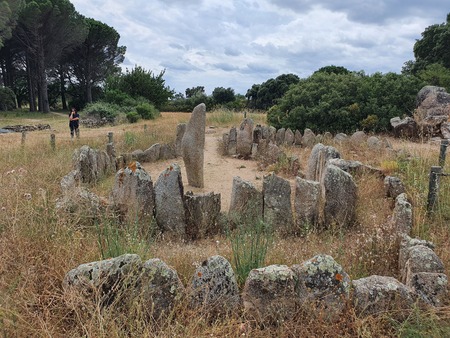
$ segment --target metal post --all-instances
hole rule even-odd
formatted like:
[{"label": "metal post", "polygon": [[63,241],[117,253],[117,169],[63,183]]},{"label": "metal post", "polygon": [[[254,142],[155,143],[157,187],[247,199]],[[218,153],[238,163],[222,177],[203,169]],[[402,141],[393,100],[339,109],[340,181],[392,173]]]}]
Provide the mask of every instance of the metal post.
[{"label": "metal post", "polygon": [[446,150],[449,144],[449,140],[448,139],[445,139],[441,140],[440,152],[439,157],[439,166],[444,167],[445,163],[446,155]]},{"label": "metal post", "polygon": [[431,212],[437,203],[438,200],[439,186],[440,177],[442,173],[442,167],[438,166],[432,166],[431,168],[429,182],[429,190],[428,194],[427,211]]},{"label": "metal post", "polygon": [[113,143],[113,132],[108,132],[108,143]]},{"label": "metal post", "polygon": [[56,146],[55,134],[51,134],[50,137],[50,143],[53,151],[55,150]]}]

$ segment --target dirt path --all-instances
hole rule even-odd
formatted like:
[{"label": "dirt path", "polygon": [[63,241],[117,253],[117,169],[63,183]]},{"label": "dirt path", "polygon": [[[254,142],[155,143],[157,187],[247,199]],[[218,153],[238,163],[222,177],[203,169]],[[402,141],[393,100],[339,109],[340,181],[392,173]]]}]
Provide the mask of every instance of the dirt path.
[{"label": "dirt path", "polygon": [[221,207],[222,211],[228,211],[230,203],[233,177],[238,176],[245,180],[252,182],[260,191],[262,187],[262,180],[264,172],[258,171],[256,161],[244,160],[229,157],[225,157],[219,154],[218,143],[222,136],[227,130],[223,128],[207,128],[205,140],[204,165],[204,183],[205,187],[201,189],[190,186],[187,181],[187,177],[183,160],[180,158],[154,163],[144,163],[143,165],[146,171],[150,173],[154,183],[160,175],[171,163],[177,163],[181,168],[184,187],[185,192],[192,191],[195,193],[204,193],[213,192],[221,194]]}]

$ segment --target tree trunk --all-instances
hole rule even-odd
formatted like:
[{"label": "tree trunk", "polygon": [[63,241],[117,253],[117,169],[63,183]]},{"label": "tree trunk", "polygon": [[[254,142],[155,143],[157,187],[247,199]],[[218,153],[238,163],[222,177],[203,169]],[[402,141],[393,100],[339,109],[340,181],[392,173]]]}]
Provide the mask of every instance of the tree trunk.
[{"label": "tree trunk", "polygon": [[40,110],[44,113],[49,113],[50,111],[49,106],[48,93],[47,78],[45,68],[45,60],[43,44],[42,40],[40,44],[39,42],[37,57],[37,68],[39,91],[39,106]]},{"label": "tree trunk", "polygon": [[65,91],[65,77],[64,79],[65,72],[64,74],[63,66],[60,65],[59,69],[60,81],[60,90],[61,94],[62,108],[63,110],[67,110],[68,109],[66,100]]},{"label": "tree trunk", "polygon": [[34,91],[34,85],[32,75],[33,73],[31,68],[32,68],[31,60],[29,56],[29,52],[27,50],[26,52],[26,62],[27,82],[28,90],[29,104],[29,108],[30,112],[35,112],[36,110],[35,98]]}]

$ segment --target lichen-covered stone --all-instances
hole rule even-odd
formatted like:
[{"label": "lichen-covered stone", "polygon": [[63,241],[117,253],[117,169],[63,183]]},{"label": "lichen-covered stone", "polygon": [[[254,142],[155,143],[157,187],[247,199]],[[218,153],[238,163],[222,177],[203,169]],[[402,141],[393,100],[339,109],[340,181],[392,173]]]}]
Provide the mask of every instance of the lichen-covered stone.
[{"label": "lichen-covered stone", "polygon": [[264,205],[263,209],[264,213],[264,221],[272,225],[273,228],[284,233],[290,233],[293,229],[293,216],[291,202],[291,189],[289,181],[278,176],[273,173],[264,176],[263,187],[263,191]]},{"label": "lichen-covered stone", "polygon": [[322,175],[321,184],[322,190],[321,195],[324,202],[323,215],[323,220],[325,227],[342,226],[350,225],[354,220],[357,198],[357,187],[352,176],[348,173],[329,163],[325,168],[324,174]]},{"label": "lichen-covered stone", "polygon": [[138,161],[138,162],[143,160],[144,156],[144,151],[140,149],[136,149],[138,150],[134,150],[131,154],[132,158],[134,161]]},{"label": "lichen-covered stone", "polygon": [[56,201],[56,208],[58,212],[64,213],[64,217],[70,216],[74,223],[80,225],[92,225],[100,221],[104,214],[107,208],[107,201],[106,201],[84,187],[73,187],[65,192],[61,198]]},{"label": "lichen-covered stone", "polygon": [[294,144],[295,136],[293,132],[290,128],[287,128],[285,132],[284,139],[284,144],[286,144],[288,146],[292,146]]},{"label": "lichen-covered stone", "polygon": [[267,267],[251,270],[246,280],[242,296],[246,315],[261,323],[277,324],[286,319],[292,318],[295,313],[297,295],[295,290],[296,284],[296,280],[294,272],[288,267],[284,265],[272,265]]},{"label": "lichen-covered stone", "polygon": [[366,141],[367,136],[364,131],[357,131],[351,135],[350,140],[353,144],[358,145],[358,146],[364,144]]},{"label": "lichen-covered stone", "polygon": [[113,210],[118,214],[119,218],[122,222],[128,222],[132,223],[136,222],[149,225],[153,219],[155,211],[155,196],[152,179],[148,173],[141,166],[139,162],[134,162],[125,168],[118,171],[115,177],[115,181],[110,200],[110,204]]},{"label": "lichen-covered stone", "polygon": [[163,143],[160,148],[160,155],[159,159],[161,160],[165,160],[172,159],[176,158],[176,153],[175,146],[176,145]]},{"label": "lichen-covered stone", "polygon": [[314,145],[308,160],[306,178],[313,181],[320,181],[324,168],[328,160],[338,158],[340,158],[340,153],[333,147],[329,146],[325,146],[319,142],[318,144]]},{"label": "lichen-covered stone", "polygon": [[244,180],[237,176],[233,178],[233,182],[231,195],[231,199],[229,211],[229,216],[236,222],[243,222],[247,224],[262,220],[263,218],[263,197],[262,192],[258,191],[252,183]]},{"label": "lichen-covered stone", "polygon": [[183,237],[185,236],[186,227],[186,223],[184,199],[184,189],[182,181],[181,170],[177,164],[172,164],[160,174],[154,186],[155,190],[156,220],[158,225],[162,231],[168,232]]},{"label": "lichen-covered stone", "polygon": [[176,134],[175,149],[175,153],[177,157],[183,156],[182,155],[182,149],[181,145],[182,143],[182,139],[186,130],[186,123],[179,123],[177,126]]},{"label": "lichen-covered stone", "polygon": [[228,140],[227,149],[227,153],[230,155],[236,155],[237,153],[237,131],[235,127],[232,127],[230,130]]},{"label": "lichen-covered stone", "polygon": [[277,130],[276,137],[276,143],[279,147],[280,146],[284,143],[285,139],[286,128],[281,128]]},{"label": "lichen-covered stone", "polygon": [[73,156],[73,169],[79,172],[79,178],[81,182],[86,183],[95,183],[103,176],[115,169],[115,159],[110,157],[105,151],[95,150],[84,144],[80,149],[75,150]]},{"label": "lichen-covered stone", "polygon": [[434,244],[428,241],[422,239],[416,238],[412,238],[406,234],[402,234],[400,237],[401,241],[400,240],[399,258],[398,263],[399,261],[399,271],[403,271],[405,269],[405,265],[407,261],[409,258],[409,252],[411,247],[419,245],[425,246],[431,249],[432,251],[435,247]]},{"label": "lichen-covered stone", "polygon": [[316,307],[325,309],[332,315],[336,314],[343,310],[349,295],[351,284],[349,276],[337,262],[330,255],[316,255],[311,259],[301,264],[292,266],[291,269],[295,273],[297,280],[296,287],[296,291],[299,303],[306,307],[312,305]]},{"label": "lichen-covered stone", "polygon": [[299,130],[295,130],[294,139],[294,144],[296,145],[300,145],[298,146],[302,145],[302,135],[300,131]]},{"label": "lichen-covered stone", "polygon": [[85,297],[89,298],[103,306],[107,306],[119,302],[126,297],[126,291],[130,286],[134,287],[137,277],[140,273],[141,263],[139,256],[132,254],[127,254],[115,258],[83,264],[68,272],[64,278],[63,285],[66,291],[74,290]]},{"label": "lichen-covered stone", "polygon": [[134,294],[134,299],[142,303],[144,309],[152,319],[156,319],[169,314],[172,310],[174,306],[184,295],[184,287],[176,271],[161,260],[156,258],[147,261],[142,264],[141,271],[134,290],[132,289],[127,291]]},{"label": "lichen-covered stone", "polygon": [[339,144],[343,144],[342,143],[347,141],[349,138],[347,134],[343,133],[339,133],[338,134],[337,133],[333,139],[334,141],[335,142]]},{"label": "lichen-covered stone", "polygon": [[160,157],[161,144],[157,143],[155,144],[154,144],[150,147],[144,151],[143,158],[143,162],[148,162],[152,163],[157,161],[161,158]]},{"label": "lichen-covered stone", "polygon": [[413,222],[413,218],[412,205],[408,202],[406,193],[402,193],[396,197],[395,201],[395,205],[392,216],[392,225],[395,231],[399,234],[410,234],[412,228]]},{"label": "lichen-covered stone", "polygon": [[405,188],[400,178],[392,176],[386,176],[384,180],[384,185],[386,196],[391,198],[396,199],[398,195],[399,195],[406,192]]},{"label": "lichen-covered stone", "polygon": [[366,140],[367,146],[371,149],[380,149],[383,147],[383,143],[382,142],[378,137],[374,136],[370,136],[369,138],[368,136],[367,142]]},{"label": "lichen-covered stone", "polygon": [[[258,124],[259,125],[256,125],[253,131],[253,143],[259,144],[260,141],[264,138],[264,130],[262,126]],[[267,136],[265,137],[266,139],[267,137]]]},{"label": "lichen-covered stone", "polygon": [[237,133],[237,143],[236,150],[237,154],[245,158],[249,158],[251,156],[253,140],[253,130],[254,124],[253,120],[249,118],[245,118],[241,124]]},{"label": "lichen-covered stone", "polygon": [[222,256],[217,255],[209,258],[202,263],[196,270],[193,276],[190,289],[188,292],[190,299],[191,306],[201,309],[210,313],[226,313],[237,309],[240,304],[240,297],[237,283],[235,275],[230,263]]},{"label": "lichen-covered stone", "polygon": [[205,139],[206,117],[206,106],[202,103],[195,107],[187,124],[181,143],[181,149],[184,163],[185,163],[187,178],[189,185],[196,187],[203,188],[204,184],[204,155]]},{"label": "lichen-covered stone", "polygon": [[415,245],[405,250],[405,257],[402,259],[406,259],[405,265],[401,271],[401,280],[405,282],[412,277],[410,275],[421,272],[442,273],[444,272],[444,266],[441,260],[432,249],[426,246],[422,245]]},{"label": "lichen-covered stone", "polygon": [[194,194],[188,191],[185,195],[186,221],[186,233],[189,238],[196,239],[204,238],[208,235],[212,235],[219,232],[218,223],[221,205],[221,195],[213,192],[202,194]]},{"label": "lichen-covered stone", "polygon": [[416,295],[407,287],[394,278],[391,277],[373,275],[368,277],[355,280],[353,280],[353,301],[356,312],[359,315],[372,315],[381,314],[393,310],[399,310],[411,308],[415,301]]},{"label": "lichen-covered stone", "polygon": [[294,203],[296,216],[295,220],[297,229],[303,229],[316,226],[319,220],[320,194],[320,186],[319,182],[312,181],[303,179],[296,176],[295,197]]},{"label": "lichen-covered stone", "polygon": [[316,143],[316,137],[314,133],[310,129],[306,128],[304,131],[304,133],[302,139],[302,146],[312,148]]},{"label": "lichen-covered stone", "polygon": [[408,280],[406,281],[406,285],[412,289],[424,302],[430,305],[439,307],[444,305],[448,295],[447,287],[448,285],[448,280],[447,276],[443,273],[418,272],[408,276]]}]

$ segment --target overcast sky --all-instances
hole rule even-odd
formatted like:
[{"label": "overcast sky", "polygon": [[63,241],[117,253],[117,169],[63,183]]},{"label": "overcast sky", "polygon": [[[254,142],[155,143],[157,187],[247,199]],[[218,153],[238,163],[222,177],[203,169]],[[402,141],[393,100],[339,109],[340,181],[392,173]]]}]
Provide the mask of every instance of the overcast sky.
[{"label": "overcast sky", "polygon": [[126,57],[122,67],[130,69],[137,65],[157,73],[164,69],[166,84],[176,91],[184,93],[186,88],[204,86],[208,95],[217,87],[231,87],[238,93],[244,94],[253,85],[286,73],[293,73],[304,79],[321,67],[331,65],[342,66],[355,71],[364,70],[366,74],[394,72],[400,73],[404,62],[414,59],[413,46],[427,26],[444,23],[450,7],[448,0],[218,0],[71,0],[78,12],[115,28],[121,37],[119,44],[127,47]]}]

